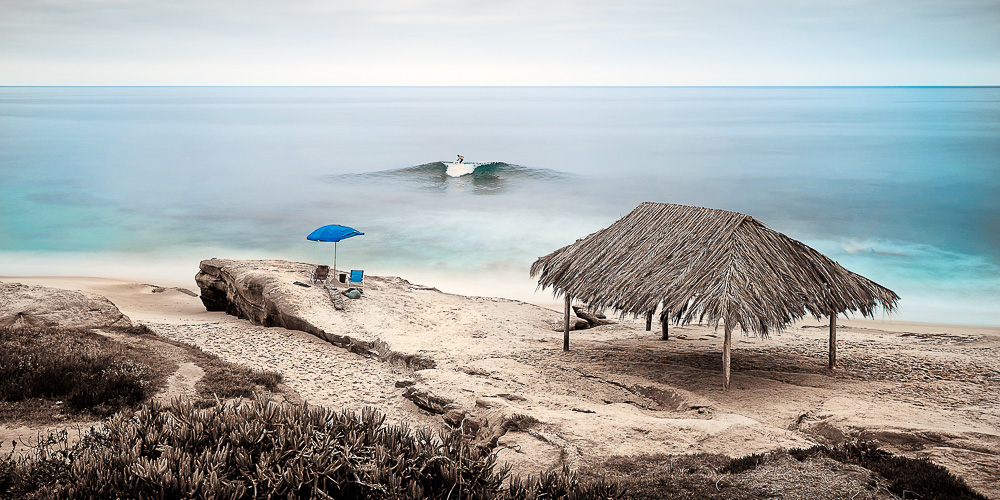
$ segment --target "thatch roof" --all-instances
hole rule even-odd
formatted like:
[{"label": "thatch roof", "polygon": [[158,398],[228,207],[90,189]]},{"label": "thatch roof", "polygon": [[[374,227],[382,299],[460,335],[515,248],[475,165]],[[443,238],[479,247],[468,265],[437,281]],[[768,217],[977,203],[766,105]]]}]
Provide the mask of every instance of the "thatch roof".
[{"label": "thatch roof", "polygon": [[531,275],[539,277],[539,288],[553,287],[554,295],[568,294],[597,308],[611,308],[637,317],[653,311],[662,303],[674,323],[707,322],[716,326],[722,321],[763,336],[809,314],[817,318],[850,311],[873,317],[877,305],[888,311],[894,310],[899,297],[892,291],[847,269],[805,244],[768,228],[754,217],[736,212],[672,204],[645,202],[610,226],[538,259],[531,267]]}]

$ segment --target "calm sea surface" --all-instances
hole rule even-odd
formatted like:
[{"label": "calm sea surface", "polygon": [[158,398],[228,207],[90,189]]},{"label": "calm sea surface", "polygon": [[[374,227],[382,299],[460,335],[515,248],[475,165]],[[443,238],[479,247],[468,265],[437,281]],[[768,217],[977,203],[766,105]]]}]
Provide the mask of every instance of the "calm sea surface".
[{"label": "calm sea surface", "polygon": [[[308,242],[305,234],[326,223],[346,224],[367,233],[338,244],[338,267],[399,276],[448,291],[548,302],[551,292],[535,292],[527,270],[535,259],[612,223],[643,201],[674,202],[738,211],[756,216],[768,226],[807,243],[851,269],[895,290],[902,298],[898,319],[1000,325],[1000,88],[154,88],[0,87],[0,275],[103,275],[192,281],[201,258],[272,258],[332,263],[333,245]],[[501,162],[468,177],[447,178],[443,163],[459,154],[468,160]]]}]

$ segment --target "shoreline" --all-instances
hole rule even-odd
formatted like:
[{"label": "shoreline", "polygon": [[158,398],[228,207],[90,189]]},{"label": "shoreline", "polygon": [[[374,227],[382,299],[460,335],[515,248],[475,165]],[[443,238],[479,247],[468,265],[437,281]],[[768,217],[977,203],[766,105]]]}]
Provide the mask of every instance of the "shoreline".
[{"label": "shoreline", "polygon": [[[173,314],[200,318],[207,314],[214,315],[225,313],[210,313],[201,308],[191,306],[169,301],[142,299],[142,289],[147,288],[146,294],[152,294],[151,290],[155,287],[186,289],[198,295],[200,291],[192,275],[191,281],[155,279],[149,280],[139,280],[107,276],[22,276],[10,275],[0,276],[0,282],[13,282],[83,291],[105,296],[119,307],[128,316],[141,321],[150,314],[157,318],[167,317]],[[873,319],[840,315],[837,320],[838,327],[862,328],[897,333],[939,333],[944,329],[948,333],[988,335],[1000,335],[1000,326],[980,325],[940,322],[927,322],[887,319]],[[459,293],[441,290],[445,293],[467,297],[499,298],[524,302],[551,310],[558,313],[562,313],[562,300],[527,300],[499,295],[491,296]],[[788,329],[799,328],[820,328],[828,325],[828,319],[817,320],[809,315],[789,325]],[[432,283],[420,283],[429,286],[436,286]],[[548,290],[539,293],[550,294]],[[780,331],[773,336],[781,336]]]}]

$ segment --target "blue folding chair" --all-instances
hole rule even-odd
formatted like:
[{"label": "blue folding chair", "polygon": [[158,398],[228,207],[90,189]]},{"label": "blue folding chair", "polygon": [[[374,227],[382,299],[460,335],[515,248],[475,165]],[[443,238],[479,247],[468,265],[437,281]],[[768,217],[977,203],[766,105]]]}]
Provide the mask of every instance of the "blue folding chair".
[{"label": "blue folding chair", "polygon": [[363,270],[351,270],[349,280],[348,286],[363,290]]}]

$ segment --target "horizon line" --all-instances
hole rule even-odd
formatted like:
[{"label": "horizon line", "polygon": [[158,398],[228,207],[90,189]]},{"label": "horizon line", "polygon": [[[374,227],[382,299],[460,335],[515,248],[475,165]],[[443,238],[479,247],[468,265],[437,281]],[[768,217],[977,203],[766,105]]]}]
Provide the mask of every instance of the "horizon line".
[{"label": "horizon line", "polygon": [[159,84],[139,85],[10,85],[0,84],[0,88],[183,88],[340,88],[1000,88],[1000,84],[990,85],[243,85],[239,84],[233,85],[163,85]]}]

